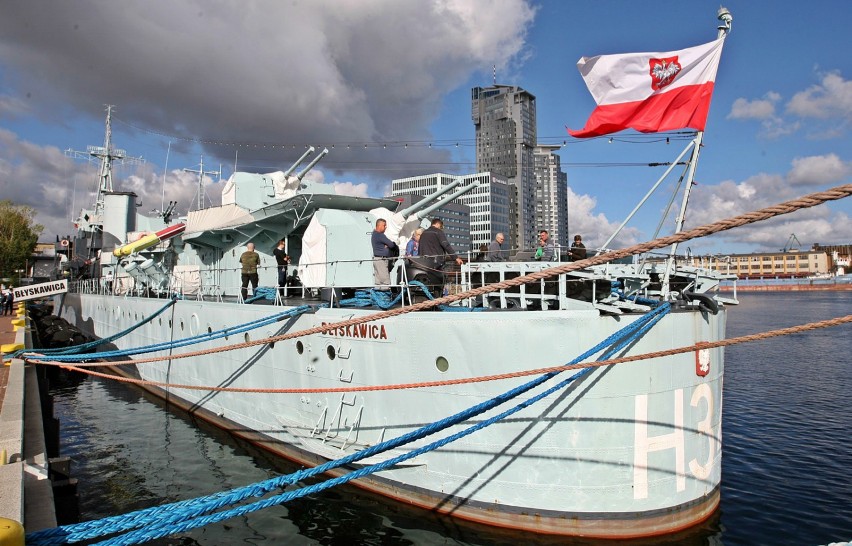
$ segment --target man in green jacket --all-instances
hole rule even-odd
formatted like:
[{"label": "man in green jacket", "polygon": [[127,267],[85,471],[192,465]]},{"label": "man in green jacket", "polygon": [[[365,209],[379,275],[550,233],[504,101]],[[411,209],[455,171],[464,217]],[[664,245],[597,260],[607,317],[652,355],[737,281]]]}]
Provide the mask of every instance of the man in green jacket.
[{"label": "man in green jacket", "polygon": [[256,293],[259,279],[258,272],[258,268],[260,261],[259,255],[255,250],[255,244],[250,242],[246,246],[247,250],[241,255],[239,261],[242,267],[241,274],[241,295],[244,302],[247,298],[247,288],[249,283],[251,283],[253,297]]}]

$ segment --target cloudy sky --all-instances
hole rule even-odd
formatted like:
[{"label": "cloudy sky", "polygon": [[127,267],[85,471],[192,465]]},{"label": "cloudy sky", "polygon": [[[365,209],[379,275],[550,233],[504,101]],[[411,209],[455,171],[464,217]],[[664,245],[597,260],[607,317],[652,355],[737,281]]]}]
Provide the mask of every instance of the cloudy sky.
[{"label": "cloudy sky", "polygon": [[[332,149],[311,176],[336,185],[344,194],[386,195],[392,178],[439,172],[467,174],[475,170],[469,89],[496,82],[521,86],[537,96],[538,139],[545,144],[566,143],[560,154],[568,176],[570,227],[592,245],[601,244],[664,170],[637,164],[672,161],[687,142],[672,134],[669,142],[626,132],[604,139],[579,141],[568,137],[563,127],[581,128],[594,105],[574,65],[580,56],[637,51],[671,51],[715,39],[717,1],[673,2],[470,0],[202,1],[5,1],[0,22],[0,198],[35,207],[46,238],[71,232],[71,218],[92,199],[97,167],[63,153],[103,144],[104,104],[114,104],[113,144],[146,162],[116,168],[116,189],[136,192],[146,213],[173,199],[184,212],[196,201],[197,177],[185,168],[218,171],[206,179],[205,200],[216,204],[222,183],[235,169],[262,173],[285,168],[310,145]],[[686,226],[694,226],[851,181],[852,59],[847,48],[852,2],[820,1],[818,9],[802,10],[799,2],[739,0],[727,3],[734,17],[733,31],[725,45]],[[803,245],[852,242],[852,204],[845,200],[690,244],[694,253],[778,250],[794,232]],[[652,237],[676,180],[667,181],[616,243],[627,244]]]}]

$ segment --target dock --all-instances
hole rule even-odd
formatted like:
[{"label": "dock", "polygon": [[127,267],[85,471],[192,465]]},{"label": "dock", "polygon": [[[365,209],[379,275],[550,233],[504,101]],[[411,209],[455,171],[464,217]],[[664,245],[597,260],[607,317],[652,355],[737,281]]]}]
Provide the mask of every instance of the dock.
[{"label": "dock", "polygon": [[[26,365],[22,359],[5,360],[0,368],[0,516],[21,524],[27,533],[57,526],[52,480],[49,471],[50,462],[47,449],[37,371],[34,365]],[[31,347],[29,319],[22,315],[0,316],[0,342],[8,349],[10,345],[21,345]],[[13,320],[23,320],[24,326],[13,324]],[[10,536],[0,536],[0,542],[5,543]]]}]

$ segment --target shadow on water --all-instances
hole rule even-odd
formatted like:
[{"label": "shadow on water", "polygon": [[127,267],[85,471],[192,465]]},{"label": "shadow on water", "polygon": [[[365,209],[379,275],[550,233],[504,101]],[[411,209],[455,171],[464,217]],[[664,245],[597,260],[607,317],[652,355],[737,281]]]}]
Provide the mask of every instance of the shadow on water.
[{"label": "shadow on water", "polygon": [[[197,418],[136,387],[96,378],[80,379],[80,374],[66,372],[67,383],[52,385],[56,414],[62,422],[63,454],[71,456],[79,483],[82,519],[89,520],[225,490],[298,470],[300,466],[276,457]],[[532,535],[498,530],[400,504],[347,484],[326,492],[176,536],[149,542],[153,544],[276,544],[285,540],[290,544],[374,544],[401,545],[446,544],[472,545],[485,544],[515,546],[521,538],[525,544],[595,545],[609,542]],[[688,532],[650,541],[631,541],[626,544],[708,544],[719,531],[717,517]],[[311,480],[298,485],[308,485],[320,480]]]}]

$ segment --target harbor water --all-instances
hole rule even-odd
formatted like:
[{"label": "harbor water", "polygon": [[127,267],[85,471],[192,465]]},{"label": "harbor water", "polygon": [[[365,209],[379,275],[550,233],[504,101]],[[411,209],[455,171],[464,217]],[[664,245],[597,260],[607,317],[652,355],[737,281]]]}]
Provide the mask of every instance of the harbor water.
[{"label": "harbor water", "polygon": [[[655,544],[824,544],[852,539],[852,326],[845,325],[727,348],[723,411],[723,468],[721,509],[704,525],[678,535],[647,542]],[[242,486],[297,469],[184,413],[133,387],[101,379],[69,375],[50,389],[61,428],[62,455],[72,457],[73,474],[79,481],[81,519],[90,520]],[[413,545],[430,544],[595,544],[582,540],[503,533],[404,507],[348,486],[158,541],[150,544],[253,544],[326,545],[373,544]],[[741,305],[729,308],[728,337],[732,337],[847,315],[852,309],[852,292],[766,292],[740,294]]]}]

